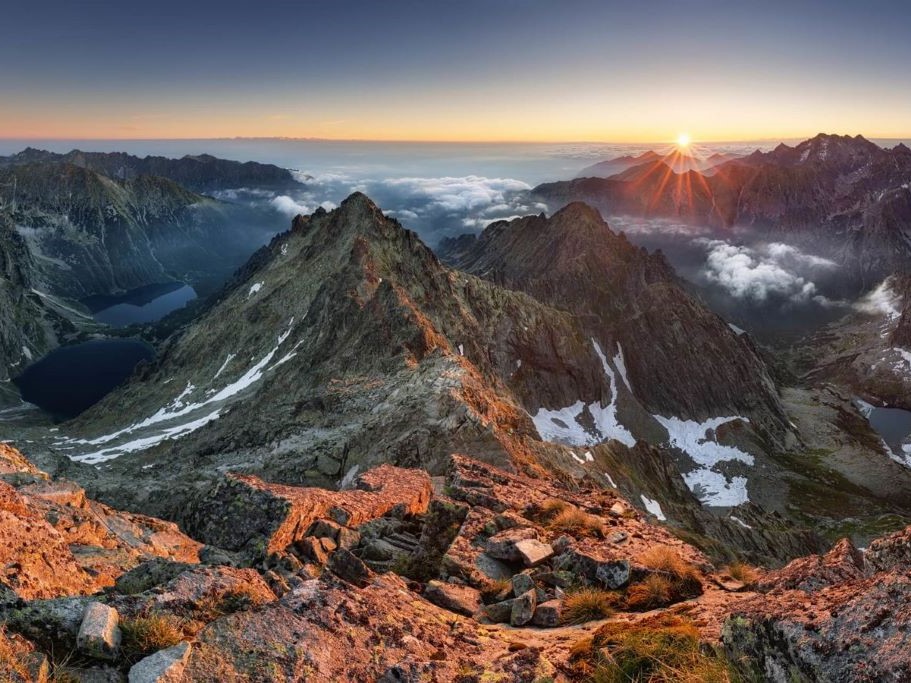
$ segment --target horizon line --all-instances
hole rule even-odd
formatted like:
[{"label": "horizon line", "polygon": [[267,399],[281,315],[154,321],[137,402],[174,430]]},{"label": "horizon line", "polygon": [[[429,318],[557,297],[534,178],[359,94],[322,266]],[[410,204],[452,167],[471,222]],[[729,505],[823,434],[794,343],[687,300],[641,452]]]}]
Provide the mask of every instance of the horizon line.
[{"label": "horizon line", "polygon": [[[190,136],[174,137],[119,137],[45,136],[36,135],[22,136],[0,136],[0,142],[31,142],[36,141],[59,142],[168,142],[195,141],[292,141],[325,142],[391,143],[408,144],[533,144],[646,145],[666,145],[677,146],[673,139],[665,140],[584,140],[560,139],[548,140],[526,139],[469,139],[341,138],[310,136],[231,136],[197,137]],[[689,145],[708,144],[736,144],[781,142],[797,140],[806,140],[821,134],[829,134],[820,132],[813,135],[770,136],[753,138],[727,139],[693,139]],[[851,138],[859,135],[869,140],[899,141],[911,139],[911,134],[904,136],[888,136],[832,133],[831,135],[846,135]]]}]

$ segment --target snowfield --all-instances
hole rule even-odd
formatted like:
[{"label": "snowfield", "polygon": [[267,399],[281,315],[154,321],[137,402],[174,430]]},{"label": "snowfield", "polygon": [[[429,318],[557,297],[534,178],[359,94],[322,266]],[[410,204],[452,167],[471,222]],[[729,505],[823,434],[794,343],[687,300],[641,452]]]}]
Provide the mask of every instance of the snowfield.
[{"label": "snowfield", "polygon": [[718,463],[738,461],[751,466],[755,463],[753,456],[737,448],[718,443],[715,437],[715,430],[722,425],[738,420],[749,423],[747,418],[736,416],[712,418],[702,423],[690,420],[654,415],[655,419],[668,431],[668,445],[685,452],[696,464],[696,468],[683,475],[685,483],[704,505],[715,507],[732,507],[749,501],[746,478],[738,476],[728,477],[717,469]]},{"label": "snowfield", "polygon": [[[618,385],[615,374],[599,344],[593,338],[592,342],[610,386],[611,402],[605,407],[600,402],[584,403],[581,399],[566,407],[555,409],[542,408],[531,417],[542,440],[573,446],[589,446],[613,439],[631,448],[636,444],[636,438],[617,420],[617,407]],[[614,358],[624,383],[629,388],[621,350]]]},{"label": "snowfield", "polygon": [[[168,440],[179,439],[201,428],[221,416],[225,410],[224,406],[200,416],[201,411],[218,403],[223,404],[258,382],[266,373],[293,358],[300,342],[287,354],[271,366],[272,361],[290,335],[295,321],[291,318],[287,329],[278,335],[276,345],[267,353],[236,379],[220,389],[212,388],[205,392],[205,398],[194,403],[189,399],[198,389],[191,382],[171,401],[149,417],[112,433],[91,439],[63,439],[57,442],[57,446],[78,451],[68,456],[74,460],[94,465],[129,453],[145,450]],[[236,354],[229,354],[220,368],[214,375],[213,380],[222,374]],[[78,452],[83,450],[81,446],[106,446],[90,452]],[[111,444],[125,437],[134,437],[129,441]],[[176,424],[181,418],[190,418]]]}]

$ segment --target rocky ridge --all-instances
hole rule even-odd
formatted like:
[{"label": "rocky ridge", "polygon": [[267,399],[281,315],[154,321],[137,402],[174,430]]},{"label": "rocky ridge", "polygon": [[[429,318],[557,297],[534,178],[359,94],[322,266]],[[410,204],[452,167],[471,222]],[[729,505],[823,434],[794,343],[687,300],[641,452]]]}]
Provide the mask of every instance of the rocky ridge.
[{"label": "rocky ridge", "polygon": [[[19,500],[4,499],[5,547],[42,543],[48,553],[71,551],[74,560],[51,565],[25,562],[0,579],[7,592],[0,604],[0,665],[11,680],[36,681],[47,675],[130,680],[392,681],[419,680],[460,682],[549,680],[564,683],[614,674],[628,665],[645,676],[655,661],[678,667],[683,656],[692,675],[732,681],[735,667],[746,676],[785,681],[868,680],[906,667],[903,600],[911,556],[908,530],[877,540],[862,555],[846,539],[825,555],[802,558],[775,572],[716,565],[702,552],[649,521],[617,493],[603,488],[580,488],[509,472],[465,456],[451,456],[445,474],[431,482],[425,472],[381,466],[349,481],[351,488],[340,491],[290,487],[232,475],[193,502],[193,516],[202,535],[234,547],[203,546],[178,534],[171,538],[168,554],[140,550],[129,563],[109,562],[104,580],[91,581],[77,571],[87,548],[111,557],[98,547],[112,537],[84,535],[79,543],[69,530],[90,503],[68,483],[48,478],[11,447],[0,452],[5,485]],[[39,524],[58,529],[57,544],[33,531]],[[649,638],[663,638],[674,647],[650,651]],[[44,498],[29,489],[36,478],[45,486]],[[109,527],[122,514],[104,508]],[[34,525],[25,529],[7,522],[14,518]],[[639,664],[630,664],[630,652],[644,655]],[[629,636],[646,639],[632,651]],[[249,519],[259,509],[265,527]],[[167,525],[144,517],[145,526]],[[240,536],[258,540],[237,545]]]}]

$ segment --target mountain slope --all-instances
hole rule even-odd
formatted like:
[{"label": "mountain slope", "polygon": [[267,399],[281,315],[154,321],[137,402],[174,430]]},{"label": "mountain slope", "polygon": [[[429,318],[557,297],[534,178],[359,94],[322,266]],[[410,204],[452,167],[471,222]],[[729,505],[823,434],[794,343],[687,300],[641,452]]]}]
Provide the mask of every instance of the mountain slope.
[{"label": "mountain slope", "polygon": [[604,348],[621,348],[629,382],[649,412],[701,421],[720,415],[744,414],[776,440],[781,438],[787,429],[773,382],[747,337],[737,334],[686,292],[661,254],[650,254],[612,232],[596,210],[582,203],[572,203],[548,218],[537,216],[492,224],[475,240],[468,238],[441,244],[441,257],[456,267],[509,288],[527,292],[539,300],[573,313]]},{"label": "mountain slope", "polygon": [[64,334],[74,331],[73,325],[48,301],[33,291],[33,271],[35,267],[24,240],[15,230],[11,220],[7,215],[0,213],[0,384],[0,405],[5,402],[3,397],[12,398],[16,392],[10,387],[3,387],[27,365],[57,345]]},{"label": "mountain slope", "polygon": [[145,175],[121,182],[82,167],[64,163],[19,164],[0,168],[0,203],[5,205],[34,257],[37,285],[53,294],[76,298],[97,294],[106,294],[173,280],[197,283],[224,276],[240,263],[271,233],[267,226],[257,226],[263,219],[243,207],[229,205],[198,195],[165,178]]}]

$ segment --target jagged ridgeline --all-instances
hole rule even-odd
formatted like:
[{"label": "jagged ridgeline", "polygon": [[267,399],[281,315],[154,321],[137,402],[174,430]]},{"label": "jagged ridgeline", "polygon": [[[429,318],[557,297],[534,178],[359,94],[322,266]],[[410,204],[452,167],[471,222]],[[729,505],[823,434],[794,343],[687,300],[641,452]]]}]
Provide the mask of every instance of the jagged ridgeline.
[{"label": "jagged ridgeline", "polygon": [[[291,230],[264,246],[202,312],[163,344],[157,361],[66,428],[55,446],[87,470],[71,470],[105,501],[182,521],[187,501],[207,490],[225,469],[239,469],[274,481],[335,487],[375,464],[390,463],[441,473],[453,452],[463,452],[509,470],[618,489],[651,514],[684,530],[712,552],[723,554],[731,548],[758,560],[781,561],[823,545],[816,529],[832,535],[846,512],[866,521],[886,507],[902,520],[901,490],[910,483],[907,470],[883,453],[868,431],[839,441],[838,457],[863,457],[866,468],[832,472],[833,464],[804,457],[820,438],[842,439],[837,414],[806,414],[790,393],[786,402],[748,336],[734,330],[685,291],[663,258],[633,247],[588,207],[573,204],[550,218],[532,217],[492,225],[480,238],[444,245],[443,256],[465,270],[448,268],[412,233],[387,216],[363,194],[353,194],[335,211],[297,217]],[[830,505],[806,494],[822,483],[836,493]],[[864,542],[873,533],[860,520],[854,534]]]},{"label": "jagged ridgeline", "polygon": [[[911,262],[908,226],[911,222],[911,150],[902,143],[886,150],[859,135],[854,137],[821,134],[794,147],[782,144],[770,151],[729,160],[719,159],[707,168],[681,162],[680,154],[623,160],[603,172],[596,168],[586,169],[591,177],[540,184],[532,193],[557,207],[574,200],[588,201],[610,215],[669,217],[703,226],[748,228],[753,235],[813,245],[814,251],[835,259],[845,267],[846,276],[860,287],[870,287],[895,271],[907,271]],[[619,172],[608,177],[596,177],[616,168]]]}]

